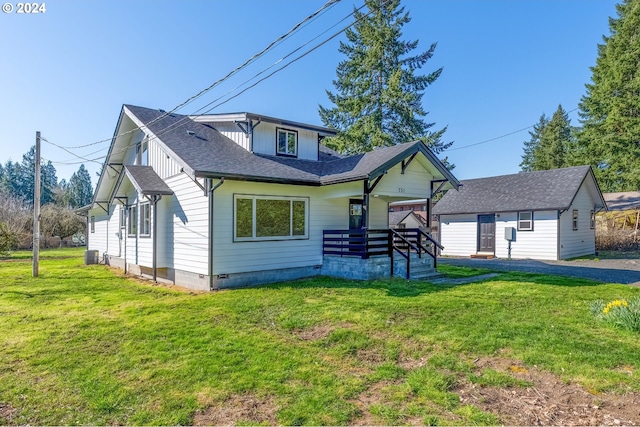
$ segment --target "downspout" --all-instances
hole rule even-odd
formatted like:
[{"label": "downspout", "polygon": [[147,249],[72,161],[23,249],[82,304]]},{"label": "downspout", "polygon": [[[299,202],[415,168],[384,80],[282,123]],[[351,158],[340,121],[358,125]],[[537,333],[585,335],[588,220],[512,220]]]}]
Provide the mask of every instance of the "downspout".
[{"label": "downspout", "polygon": [[152,251],[153,251],[152,261],[153,275],[153,281],[157,283],[157,246],[158,242],[157,227],[157,222],[158,224],[157,217],[157,206],[158,200],[159,202],[163,195],[153,195],[152,201],[153,205],[153,247]]},{"label": "downspout", "polygon": [[224,177],[221,177],[218,183],[214,187],[212,177],[207,182],[207,192],[209,205],[208,222],[209,233],[208,264],[209,288],[215,290],[213,274],[214,270],[213,266],[214,258],[213,250],[214,246],[214,191],[224,183]]},{"label": "downspout", "polygon": [[124,246],[124,273],[126,276],[127,272],[127,243],[128,239],[129,215],[129,209],[128,200],[127,198],[125,206],[124,204],[125,214],[124,212],[125,218],[125,224],[124,233],[121,227],[120,232],[124,234],[123,238]]}]

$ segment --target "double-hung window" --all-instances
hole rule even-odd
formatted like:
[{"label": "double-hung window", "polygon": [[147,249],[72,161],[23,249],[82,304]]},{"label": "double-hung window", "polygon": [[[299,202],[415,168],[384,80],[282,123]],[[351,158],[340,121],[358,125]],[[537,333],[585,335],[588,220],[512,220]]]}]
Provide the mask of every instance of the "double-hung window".
[{"label": "double-hung window", "polygon": [[90,231],[91,233],[95,233],[95,216],[91,216],[90,219]]},{"label": "double-hung window", "polygon": [[533,211],[523,211],[518,213],[518,218],[517,229],[520,231],[533,231]]},{"label": "double-hung window", "polygon": [[278,128],[277,133],[276,151],[277,155],[296,157],[297,155],[298,135],[297,131],[290,130]]},{"label": "double-hung window", "polygon": [[277,240],[300,239],[308,238],[308,198],[296,197],[266,196],[234,195],[234,241]]},{"label": "double-hung window", "polygon": [[150,236],[150,203],[145,203],[140,205],[140,236]]},{"label": "double-hung window", "polygon": [[596,227],[596,217],[595,210],[591,210],[590,213],[590,229],[595,229]]},{"label": "double-hung window", "polygon": [[572,229],[575,230],[573,231],[578,230],[578,210],[573,210],[572,225]]},{"label": "double-hung window", "polygon": [[137,234],[138,214],[138,207],[139,206],[136,205],[129,207],[128,214],[128,225],[127,234],[130,236],[134,236]]}]

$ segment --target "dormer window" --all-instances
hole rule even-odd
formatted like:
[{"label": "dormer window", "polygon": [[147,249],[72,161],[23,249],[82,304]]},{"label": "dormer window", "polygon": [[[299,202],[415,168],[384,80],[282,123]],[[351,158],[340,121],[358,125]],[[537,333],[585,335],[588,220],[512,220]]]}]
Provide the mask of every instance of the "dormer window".
[{"label": "dormer window", "polygon": [[297,157],[298,134],[297,131],[290,130],[279,128],[277,128],[277,132],[276,151],[277,155],[288,156],[293,157]]}]

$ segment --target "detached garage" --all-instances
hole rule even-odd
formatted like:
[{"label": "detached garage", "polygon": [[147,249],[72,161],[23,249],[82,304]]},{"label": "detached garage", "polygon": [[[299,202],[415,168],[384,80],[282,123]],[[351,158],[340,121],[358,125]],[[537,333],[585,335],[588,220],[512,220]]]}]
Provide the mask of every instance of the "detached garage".
[{"label": "detached garage", "polygon": [[449,190],[435,206],[432,212],[439,216],[440,224],[439,240],[444,247],[441,255],[458,256],[480,256],[508,258],[510,245],[511,258],[524,259],[559,260],[595,253],[595,213],[607,208],[590,165],[567,168],[499,176],[461,181],[459,190]]}]

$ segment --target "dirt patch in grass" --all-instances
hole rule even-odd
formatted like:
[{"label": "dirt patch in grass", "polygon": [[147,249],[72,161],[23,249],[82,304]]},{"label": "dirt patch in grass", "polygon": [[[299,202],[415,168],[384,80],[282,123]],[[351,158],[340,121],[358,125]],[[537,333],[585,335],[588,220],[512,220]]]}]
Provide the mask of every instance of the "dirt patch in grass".
[{"label": "dirt patch in grass", "polygon": [[461,404],[471,404],[485,411],[495,414],[503,424],[520,426],[531,425],[549,426],[554,425],[576,426],[617,425],[640,425],[640,393],[629,393],[624,395],[600,394],[591,394],[579,385],[566,383],[554,375],[534,368],[524,367],[521,363],[498,358],[481,358],[476,361],[476,365],[479,370],[488,368],[511,375],[516,378],[534,384],[529,388],[511,387],[505,388],[488,386],[484,387],[465,382],[458,385],[454,392],[460,395]]},{"label": "dirt patch in grass", "polygon": [[228,426],[240,424],[245,425],[276,425],[276,415],[278,408],[272,398],[262,399],[252,395],[241,395],[234,396],[216,405],[211,406],[203,410],[196,412],[193,419],[193,425],[198,426]]},{"label": "dirt patch in grass", "polygon": [[6,403],[0,403],[0,425],[13,425],[14,423],[13,421],[17,413],[17,409],[10,404]]},{"label": "dirt patch in grass", "polygon": [[311,341],[323,339],[327,338],[329,335],[335,328],[334,326],[326,325],[318,325],[311,328],[305,329],[299,329],[292,332],[300,339],[306,341]]}]

